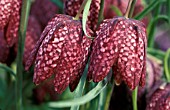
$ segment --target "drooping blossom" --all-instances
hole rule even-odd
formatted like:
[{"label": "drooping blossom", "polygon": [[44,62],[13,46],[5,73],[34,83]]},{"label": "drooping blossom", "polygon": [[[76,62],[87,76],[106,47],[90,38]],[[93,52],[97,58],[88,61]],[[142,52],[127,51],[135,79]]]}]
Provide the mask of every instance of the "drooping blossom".
[{"label": "drooping blossom", "polygon": [[170,84],[164,84],[160,86],[152,95],[150,100],[147,105],[146,110],[170,110]]},{"label": "drooping blossom", "polygon": [[8,45],[10,46],[14,46],[12,45],[17,42],[18,31],[20,19],[20,14],[21,4],[22,0],[1,0],[0,3],[0,29],[3,30],[4,30],[4,35]]},{"label": "drooping blossom", "polygon": [[[91,6],[90,7],[88,19],[87,24],[90,28],[90,30],[91,28],[94,32],[97,26],[98,19],[100,7],[100,4],[101,0],[92,0]],[[64,10],[65,14],[72,16],[76,16],[76,15],[78,12],[84,0],[65,0],[65,4],[64,2],[65,5]]]},{"label": "drooping blossom", "polygon": [[90,64],[88,72],[88,76],[89,80],[93,80],[94,82],[98,82],[104,79],[107,75],[111,68],[113,69],[114,77],[116,84],[118,85],[123,81],[127,84],[129,88],[133,90],[137,85],[143,86],[145,85],[146,67],[146,47],[147,43],[146,38],[146,32],[144,24],[142,22],[135,20],[122,17],[116,17],[118,18],[108,19],[104,20],[100,25],[97,31],[96,32],[96,37],[94,40],[93,48],[92,53],[90,59]]},{"label": "drooping blossom", "polygon": [[[81,21],[77,20],[73,20],[73,17],[65,15],[61,15],[59,14],[54,17],[48,24],[41,35],[41,36],[36,45],[28,61],[27,60],[26,70],[29,70],[28,69],[34,61],[35,59],[34,76],[33,81],[35,84],[39,84],[53,75],[54,75],[54,81],[55,91],[59,93],[63,92],[69,84],[72,92],[75,89],[84,70],[88,55],[90,46],[91,44],[91,40],[86,37],[83,32],[82,28]],[[92,35],[92,31],[88,28],[87,29],[88,35]]]}]

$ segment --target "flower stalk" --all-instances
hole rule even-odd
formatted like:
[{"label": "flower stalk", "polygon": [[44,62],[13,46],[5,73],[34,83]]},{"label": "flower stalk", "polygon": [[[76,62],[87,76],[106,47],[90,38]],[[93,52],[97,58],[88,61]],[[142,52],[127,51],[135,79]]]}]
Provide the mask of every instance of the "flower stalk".
[{"label": "flower stalk", "polygon": [[134,10],[135,4],[137,0],[129,0],[128,6],[127,7],[126,12],[124,16],[127,18],[131,18]]},{"label": "flower stalk", "polygon": [[84,9],[85,6],[88,0],[84,0],[77,14],[74,19],[75,20],[79,20],[81,14],[83,9]]},{"label": "flower stalk", "polygon": [[30,9],[31,1],[32,0],[23,0],[22,3],[21,16],[19,30],[18,45],[17,63],[17,67],[16,80],[16,110],[20,110],[24,109],[22,107],[22,86],[23,74],[22,76],[23,72],[23,66],[22,61],[23,57],[24,45],[26,33],[27,25],[28,17]]},{"label": "flower stalk", "polygon": [[134,91],[132,93],[132,98],[133,106],[133,110],[138,110],[137,107],[137,99],[138,87],[136,87]]}]

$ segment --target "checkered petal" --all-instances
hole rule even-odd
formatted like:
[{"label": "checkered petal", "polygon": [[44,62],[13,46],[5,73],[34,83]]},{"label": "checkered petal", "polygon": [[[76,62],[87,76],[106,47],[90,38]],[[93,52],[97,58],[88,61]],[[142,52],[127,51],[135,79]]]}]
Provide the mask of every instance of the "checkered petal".
[{"label": "checkered petal", "polygon": [[[138,21],[121,17],[116,17],[118,18],[114,18],[111,20],[104,20],[109,22],[105,23],[102,23],[99,28],[99,31],[96,32],[97,37],[94,41],[89,70],[88,74],[89,78],[89,79],[93,79],[94,82],[98,82],[102,80],[103,80],[110,70],[111,66],[113,68],[113,72],[116,84],[118,85],[123,81],[127,84],[129,88],[133,90],[137,85],[143,86],[145,85],[146,67],[146,36],[146,32],[144,24]],[[115,26],[115,22],[117,21],[116,25]]]},{"label": "checkered petal", "polygon": [[[98,19],[99,12],[100,8],[100,4],[101,0],[92,0],[91,7],[90,5],[90,10],[87,23],[90,29],[92,29],[94,31],[96,30]],[[81,7],[81,5],[83,2],[83,0],[65,0],[65,4],[64,2],[65,5],[64,10],[65,14],[69,14],[67,15],[73,16],[75,17],[78,12],[80,7]]]}]

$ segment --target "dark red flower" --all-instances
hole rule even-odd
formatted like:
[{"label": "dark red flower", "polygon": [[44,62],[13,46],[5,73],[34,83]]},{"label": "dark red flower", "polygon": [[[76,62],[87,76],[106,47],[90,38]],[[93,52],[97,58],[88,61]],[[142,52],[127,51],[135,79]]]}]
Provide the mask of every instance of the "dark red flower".
[{"label": "dark red flower", "polygon": [[[94,31],[96,29],[97,25],[99,12],[100,8],[100,4],[101,0],[92,0],[92,2],[90,8],[88,19],[87,23],[91,30],[92,29]],[[65,0],[65,5],[64,10],[65,14],[67,14],[71,16],[74,16],[75,17],[77,13],[78,12],[80,7],[84,0]]]},{"label": "dark red flower", "polygon": [[159,86],[161,87],[157,89],[153,94],[148,104],[147,105],[146,110],[170,110],[170,84],[165,84],[161,86]]},{"label": "dark red flower", "polygon": [[88,72],[88,76],[89,80],[93,79],[94,82],[98,82],[104,79],[112,67],[114,73],[114,77],[116,84],[121,84],[122,80],[128,85],[131,90],[135,89],[135,87],[139,85],[143,86],[145,85],[146,65],[146,32],[144,24],[139,21],[122,17],[118,17],[116,18],[104,20],[100,25],[99,28],[96,33],[96,38],[94,39],[94,43],[92,52],[91,57],[90,64]]},{"label": "dark red flower", "polygon": [[[54,80],[55,90],[56,92],[60,93],[65,90],[65,89],[69,84],[72,92],[74,90],[78,83],[84,69],[86,63],[89,50],[91,44],[91,40],[86,37],[83,32],[81,22],[78,20],[73,20],[73,18],[69,16],[65,15],[56,15],[48,24],[42,34],[35,47],[29,60],[27,61],[26,70],[29,68],[34,60],[35,59],[34,77],[33,80],[35,84],[39,84],[50,77],[54,74],[55,76]],[[87,28],[88,34],[91,35],[91,31]]]},{"label": "dark red flower", "polygon": [[0,10],[1,8],[0,15],[0,29],[4,30],[5,35],[6,39],[8,45],[11,46],[15,43],[16,43],[17,39],[19,25],[20,17],[20,16],[21,0],[1,0],[0,3]]},{"label": "dark red flower", "polygon": [[58,11],[58,7],[53,3],[49,0],[35,0],[35,2],[33,2],[30,13],[31,13],[31,15],[35,16],[38,21],[39,21],[40,25],[42,25],[42,29],[44,29],[50,19],[52,19]]}]

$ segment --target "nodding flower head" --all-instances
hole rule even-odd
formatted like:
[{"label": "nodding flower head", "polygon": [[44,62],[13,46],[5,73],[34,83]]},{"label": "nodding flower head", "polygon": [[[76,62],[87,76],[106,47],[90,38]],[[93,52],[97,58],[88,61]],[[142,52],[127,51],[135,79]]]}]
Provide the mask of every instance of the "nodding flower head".
[{"label": "nodding flower head", "polygon": [[0,29],[4,30],[6,39],[8,45],[11,46],[15,43],[17,42],[18,28],[19,28],[20,16],[21,2],[23,1],[19,0],[1,0],[0,3],[0,9],[3,11],[0,11]]},{"label": "nodding flower head", "polygon": [[100,25],[96,33],[96,37],[94,40],[93,48],[91,56],[89,69],[88,72],[88,76],[89,80],[93,80],[94,82],[98,82],[104,79],[112,67],[113,70],[114,76],[114,77],[116,84],[121,84],[122,80],[128,85],[131,90],[135,89],[135,87],[139,85],[143,86],[145,85],[146,67],[146,32],[144,24],[139,21],[122,17],[116,17],[118,18],[108,19],[103,21]]},{"label": "nodding flower head", "polygon": [[[100,8],[100,4],[101,0],[92,0],[92,2],[90,8],[88,19],[87,24],[90,28],[91,29],[94,31],[96,30],[98,19],[99,12]],[[76,15],[78,12],[84,0],[65,0],[65,4],[64,11],[65,13],[71,16],[76,16]]]},{"label": "nodding flower head", "polygon": [[160,86],[152,95],[147,105],[146,110],[170,110],[170,84],[164,84]]},{"label": "nodding flower head", "polygon": [[[41,36],[36,45],[26,65],[26,71],[29,68],[34,60],[35,59],[34,77],[33,80],[35,84],[39,84],[53,75],[54,75],[54,81],[55,91],[59,93],[63,92],[69,84],[72,92],[75,89],[84,70],[88,55],[90,46],[91,44],[91,40],[86,37],[83,32],[82,28],[81,21],[77,20],[72,20],[74,19],[70,16],[64,15],[56,15],[48,24],[41,35]],[[87,27],[87,31],[89,35],[92,35],[92,31],[88,28]]]}]

